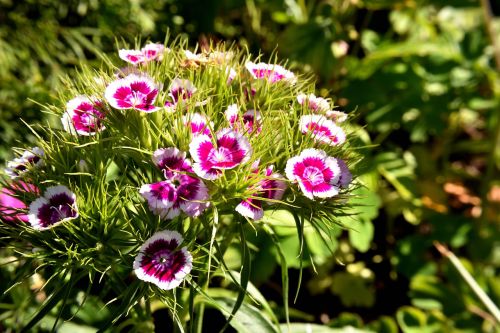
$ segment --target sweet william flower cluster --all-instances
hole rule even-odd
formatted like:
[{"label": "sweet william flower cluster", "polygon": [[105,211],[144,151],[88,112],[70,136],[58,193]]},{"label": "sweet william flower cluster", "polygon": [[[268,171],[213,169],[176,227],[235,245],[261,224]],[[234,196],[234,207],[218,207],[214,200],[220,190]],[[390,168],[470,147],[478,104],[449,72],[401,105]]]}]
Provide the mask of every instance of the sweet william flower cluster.
[{"label": "sweet william flower cluster", "polygon": [[[122,274],[135,277],[164,290],[176,288],[185,282],[195,283],[201,274],[192,274],[192,270],[204,271],[203,253],[210,253],[215,234],[230,241],[236,225],[251,224],[257,227],[267,223],[275,210],[287,210],[296,215],[305,216],[314,224],[315,219],[334,221],[336,213],[346,203],[352,179],[353,154],[349,141],[347,114],[335,109],[331,100],[315,96],[313,83],[280,65],[256,60],[237,50],[216,49],[199,52],[187,51],[184,46],[149,43],[141,48],[118,50],[119,64],[97,74],[89,71],[61,94],[61,104],[47,107],[61,120],[60,128],[38,128],[42,133],[39,146],[19,152],[19,157],[7,164],[6,174],[10,179],[1,194],[0,213],[5,221],[2,231],[22,228],[41,252],[58,263],[71,259],[46,245],[62,241],[67,248],[87,253],[85,268],[103,274],[113,274],[114,266]],[[104,248],[120,256],[103,254]],[[15,200],[17,207],[6,207]]]}]

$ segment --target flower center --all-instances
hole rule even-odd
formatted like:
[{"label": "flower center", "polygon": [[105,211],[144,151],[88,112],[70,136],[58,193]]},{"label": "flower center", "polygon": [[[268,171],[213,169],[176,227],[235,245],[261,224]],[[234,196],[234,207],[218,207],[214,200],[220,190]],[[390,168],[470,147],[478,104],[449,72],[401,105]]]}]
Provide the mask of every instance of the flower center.
[{"label": "flower center", "polygon": [[72,208],[68,205],[59,205],[57,206],[52,206],[50,207],[51,211],[50,218],[51,223],[55,223],[64,219],[72,216]]},{"label": "flower center", "polygon": [[312,186],[316,186],[320,184],[324,183],[324,176],[321,170],[315,167],[309,166],[304,169],[303,178],[304,178],[310,182]]},{"label": "flower center", "polygon": [[155,266],[168,267],[172,265],[173,258],[170,251],[168,250],[161,250],[153,255],[152,261]]},{"label": "flower center", "polygon": [[210,153],[208,157],[208,160],[214,164],[228,162],[232,161],[231,155],[231,151],[228,149],[224,147],[220,147],[217,149],[213,149]]},{"label": "flower center", "polygon": [[129,103],[135,106],[143,104],[144,99],[145,101],[146,95],[140,92],[135,91],[134,90],[128,98]]}]

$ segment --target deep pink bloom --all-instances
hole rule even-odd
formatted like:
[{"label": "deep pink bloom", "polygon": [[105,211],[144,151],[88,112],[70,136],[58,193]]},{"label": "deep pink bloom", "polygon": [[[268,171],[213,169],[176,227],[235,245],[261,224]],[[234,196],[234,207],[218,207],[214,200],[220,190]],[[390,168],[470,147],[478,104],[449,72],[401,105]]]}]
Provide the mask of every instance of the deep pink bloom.
[{"label": "deep pink bloom", "polygon": [[87,136],[94,135],[99,131],[103,131],[105,127],[102,122],[104,115],[102,108],[102,104],[98,101],[91,101],[87,96],[78,96],[68,102],[66,107],[66,111],[62,116],[61,121],[65,130],[73,134],[77,134]]},{"label": "deep pink bloom", "polygon": [[305,115],[300,118],[299,123],[299,127],[302,133],[306,134],[306,133],[310,134],[313,139],[330,145],[332,146],[339,145],[345,142],[346,136],[343,130],[337,125],[332,121],[321,115]]},{"label": "deep pink bloom", "polygon": [[240,164],[248,161],[252,153],[252,149],[248,140],[240,133],[236,132],[229,128],[217,131],[215,144],[209,136],[203,134],[194,137],[190,145],[190,153],[195,162],[193,168],[196,174],[202,178],[206,179],[213,180],[221,176],[224,169],[231,169]]},{"label": "deep pink bloom", "polygon": [[256,193],[254,197],[243,200],[235,209],[240,214],[254,220],[258,220],[262,218],[264,214],[264,211],[262,207],[262,203],[265,202],[270,205],[282,199],[287,186],[282,176],[278,173],[273,173],[273,166],[265,168],[265,176],[267,177],[259,182],[255,189]]},{"label": "deep pink bloom", "polygon": [[321,198],[329,198],[338,194],[339,190],[339,181],[341,171],[337,159],[329,156],[322,150],[310,148],[302,151],[300,155],[290,158],[287,162],[285,170],[286,175],[289,180],[298,184],[305,196],[312,200],[316,197]]},{"label": "deep pink bloom", "polygon": [[27,207],[26,203],[19,199],[17,195],[18,195],[24,192],[38,194],[39,190],[35,185],[26,183],[21,181],[19,182],[13,183],[8,186],[1,189],[0,194],[0,217],[3,221],[10,222],[15,222],[19,221],[27,223],[28,221],[28,216],[25,211]]},{"label": "deep pink bloom", "polygon": [[203,115],[199,113],[194,113],[192,114],[183,116],[183,121],[184,125],[189,126],[193,135],[204,134],[210,136],[211,136],[210,126],[211,127],[213,127],[213,123],[209,122],[207,118]]},{"label": "deep pink bloom", "polygon": [[66,186],[60,185],[47,188],[42,197],[40,197],[30,204],[29,209],[29,222],[34,229],[43,230],[51,228],[65,221],[73,219],[78,217],[78,214],[75,194],[69,190]]},{"label": "deep pink bloom", "polygon": [[180,285],[182,281],[191,270],[193,258],[185,247],[179,248],[184,238],[176,231],[165,230],[157,232],[142,245],[133,263],[133,268],[138,278],[144,281],[153,283],[161,289],[168,290],[172,289]]},{"label": "deep pink bloom", "polygon": [[27,172],[32,168],[36,168],[40,167],[44,165],[44,151],[38,147],[34,147],[28,150],[25,150],[21,156],[11,161],[7,162],[7,167],[5,170],[6,174],[12,179],[15,179],[19,177],[23,174]]},{"label": "deep pink bloom", "polygon": [[244,65],[253,77],[255,79],[264,79],[271,83],[274,83],[279,81],[283,81],[291,83],[295,83],[297,79],[293,72],[287,70],[283,67],[279,65],[274,64],[260,63],[256,64],[249,61]]},{"label": "deep pink bloom", "polygon": [[141,75],[131,74],[124,78],[116,80],[110,83],[106,89],[105,94],[105,98],[111,106],[117,109],[135,109],[144,112],[153,112],[158,110],[158,107],[153,105],[158,94],[159,87],[149,76]]}]

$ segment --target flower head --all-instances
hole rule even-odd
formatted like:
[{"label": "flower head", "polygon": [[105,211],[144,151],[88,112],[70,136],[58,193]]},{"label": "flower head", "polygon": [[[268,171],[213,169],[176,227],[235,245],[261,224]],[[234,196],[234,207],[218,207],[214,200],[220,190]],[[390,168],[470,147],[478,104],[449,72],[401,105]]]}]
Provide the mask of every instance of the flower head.
[{"label": "flower head", "polygon": [[308,109],[316,113],[324,113],[330,110],[331,110],[330,103],[329,101],[321,97],[317,97],[313,94],[311,94],[307,95],[302,93],[297,96],[297,101],[298,101],[300,105],[307,105]]},{"label": "flower head", "polygon": [[305,196],[312,200],[316,197],[321,198],[329,198],[338,194],[339,190],[339,180],[341,171],[337,159],[329,156],[322,150],[310,148],[303,151],[297,156],[290,158],[287,162],[285,170],[286,176],[289,180],[298,184]]},{"label": "flower head", "polygon": [[145,60],[144,54],[140,50],[136,50],[120,49],[119,52],[119,57],[123,60],[135,66],[139,64],[144,62]]},{"label": "flower head", "polygon": [[183,240],[182,236],[176,231],[165,230],[157,232],[142,245],[133,263],[133,268],[138,278],[144,281],[153,283],[161,289],[168,290],[177,287],[192,269],[192,257],[185,247],[179,248]]},{"label": "flower head", "polygon": [[240,126],[240,121],[242,122],[246,132],[251,133],[255,131],[256,133],[260,133],[262,129],[261,126],[261,116],[259,111],[255,110],[247,110],[240,119],[238,106],[236,104],[232,104],[228,106],[225,112],[225,116],[229,123],[231,128],[238,130]]},{"label": "flower head", "polygon": [[346,136],[343,130],[332,121],[321,115],[303,115],[299,121],[299,125],[301,132],[305,134],[310,133],[314,140],[316,140],[328,144],[332,146],[339,145],[345,142]]},{"label": "flower head", "polygon": [[30,204],[28,218],[30,223],[34,229],[42,230],[51,228],[65,221],[78,217],[78,214],[75,194],[69,190],[66,186],[59,185],[47,188],[42,197],[40,197]]},{"label": "flower head", "polygon": [[209,206],[209,195],[208,190],[204,183],[199,179],[188,174],[193,172],[190,161],[185,158],[185,153],[175,148],[163,148],[154,152],[153,157],[153,161],[157,167],[163,170],[166,180],[151,184],[146,184],[141,187],[139,192],[147,201],[150,209],[153,213],[167,219],[172,219],[177,216],[183,211],[188,215],[193,217],[198,216]]},{"label": "flower head", "polygon": [[102,122],[104,118],[100,102],[92,102],[87,96],[79,96],[74,98],[67,103],[66,110],[61,119],[61,121],[65,130],[73,134],[77,134],[87,136],[96,134],[97,132],[106,129]]},{"label": "flower head", "polygon": [[25,150],[21,156],[7,163],[7,167],[5,170],[6,174],[12,179],[14,179],[29,171],[30,168],[43,166],[44,162],[43,160],[44,152],[40,147],[34,147],[28,150]]},{"label": "flower head", "polygon": [[270,83],[274,83],[279,81],[283,81],[291,83],[295,83],[297,79],[293,72],[290,71],[279,65],[263,63],[263,62],[256,64],[249,61],[244,65],[253,77],[255,79],[264,79],[270,82]]},{"label": "flower head", "polygon": [[0,194],[0,216],[2,220],[9,222],[15,222],[17,221],[28,222],[28,215],[21,210],[27,209],[26,203],[19,199],[16,195],[21,192],[27,192],[31,193],[38,194],[39,192],[38,188],[34,185],[30,184],[20,181],[20,182],[10,184],[10,185],[1,189]]},{"label": "flower head", "polygon": [[202,178],[206,179],[213,180],[221,176],[224,169],[231,169],[240,164],[248,161],[252,153],[252,149],[248,140],[241,133],[237,133],[228,127],[217,132],[215,145],[210,136],[204,135],[195,136],[190,144],[190,153],[195,162],[193,168],[196,174]]},{"label": "flower head", "polygon": [[167,179],[171,178],[178,172],[193,172],[191,167],[191,163],[186,157],[186,153],[179,150],[179,149],[172,147],[168,148],[161,148],[156,150],[153,154],[152,158],[153,162],[158,168],[162,170],[164,174]]},{"label": "flower head", "polygon": [[142,75],[131,74],[124,78],[116,80],[110,83],[106,89],[105,94],[105,98],[111,106],[117,109],[135,109],[144,112],[153,112],[158,110],[158,107],[153,105],[158,94],[159,87],[149,76]]},{"label": "flower head", "polygon": [[164,51],[169,51],[169,49],[166,49],[164,45],[160,43],[147,43],[141,50],[141,52],[143,56],[146,61],[159,60],[160,62],[163,58],[163,54],[166,52]]}]

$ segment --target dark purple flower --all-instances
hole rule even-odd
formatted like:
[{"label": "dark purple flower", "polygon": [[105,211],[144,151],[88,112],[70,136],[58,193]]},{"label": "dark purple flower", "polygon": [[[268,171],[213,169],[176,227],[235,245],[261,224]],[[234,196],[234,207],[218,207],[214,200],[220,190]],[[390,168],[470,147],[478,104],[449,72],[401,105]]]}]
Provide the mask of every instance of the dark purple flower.
[{"label": "dark purple flower", "polygon": [[8,162],[5,171],[8,176],[12,179],[16,179],[17,178],[34,167],[40,167],[44,165],[44,152],[41,148],[37,147],[32,148],[24,151],[20,157]]},{"label": "dark purple flower", "polygon": [[42,197],[40,197],[30,204],[29,209],[29,222],[34,229],[43,230],[51,228],[65,221],[78,217],[78,214],[75,194],[69,190],[66,186],[59,185],[57,186],[49,187],[47,189]]},{"label": "dark purple flower", "polygon": [[142,245],[133,263],[133,268],[138,278],[144,281],[153,283],[161,289],[168,290],[172,289],[180,285],[183,280],[192,268],[192,257],[185,247],[179,248],[183,240],[182,236],[177,231],[165,230],[157,232]]}]

